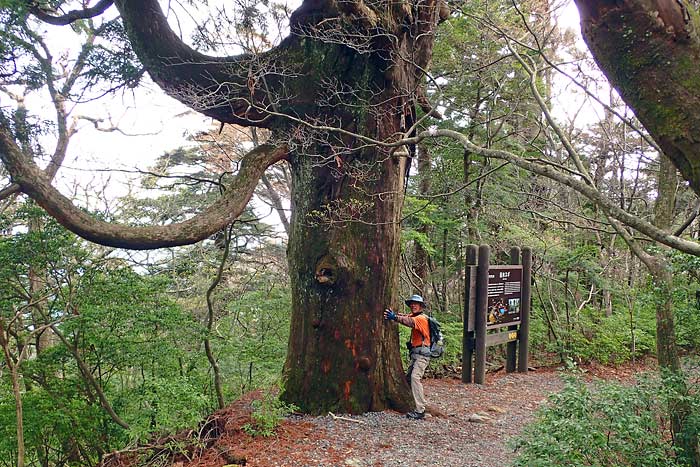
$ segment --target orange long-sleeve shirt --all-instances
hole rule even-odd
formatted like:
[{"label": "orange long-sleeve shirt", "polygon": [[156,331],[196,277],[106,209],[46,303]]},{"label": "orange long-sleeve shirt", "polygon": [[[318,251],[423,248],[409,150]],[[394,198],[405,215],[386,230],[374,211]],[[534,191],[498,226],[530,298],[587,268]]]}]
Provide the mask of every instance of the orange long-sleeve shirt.
[{"label": "orange long-sleeve shirt", "polygon": [[411,343],[412,347],[427,346],[427,347],[431,346],[428,319],[422,312],[415,315],[412,314],[408,315],[397,315],[397,321],[402,324],[411,328],[412,328],[411,337]]}]

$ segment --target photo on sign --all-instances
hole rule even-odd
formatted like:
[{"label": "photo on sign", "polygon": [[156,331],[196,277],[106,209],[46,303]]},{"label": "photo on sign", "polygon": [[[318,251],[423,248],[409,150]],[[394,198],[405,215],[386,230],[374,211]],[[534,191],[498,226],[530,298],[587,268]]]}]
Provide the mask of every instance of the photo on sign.
[{"label": "photo on sign", "polygon": [[512,323],[517,324],[520,320],[521,307],[522,271],[519,265],[510,265],[508,266],[495,266],[489,268],[489,272],[487,292],[487,304],[486,311],[487,327],[501,327]]},{"label": "photo on sign", "polygon": [[496,324],[504,321],[505,318],[508,314],[509,309],[505,299],[501,297],[493,302],[489,308],[488,317],[488,324]]},{"label": "photo on sign", "polygon": [[519,315],[520,311],[520,298],[514,298],[508,300],[508,309],[510,313]]}]

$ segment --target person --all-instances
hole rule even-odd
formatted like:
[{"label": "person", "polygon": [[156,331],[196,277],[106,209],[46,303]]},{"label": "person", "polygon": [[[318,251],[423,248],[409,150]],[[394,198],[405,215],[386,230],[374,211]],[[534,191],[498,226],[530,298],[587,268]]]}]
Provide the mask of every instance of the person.
[{"label": "person", "polygon": [[425,418],[426,401],[421,380],[430,361],[430,336],[428,318],[424,313],[425,303],[421,295],[413,295],[404,302],[411,310],[409,314],[398,314],[389,308],[385,310],[384,315],[385,319],[395,321],[412,329],[410,340],[407,344],[411,361],[406,374],[407,379],[410,383],[412,392],[416,407],[414,411],[408,413],[406,417],[417,420]]}]

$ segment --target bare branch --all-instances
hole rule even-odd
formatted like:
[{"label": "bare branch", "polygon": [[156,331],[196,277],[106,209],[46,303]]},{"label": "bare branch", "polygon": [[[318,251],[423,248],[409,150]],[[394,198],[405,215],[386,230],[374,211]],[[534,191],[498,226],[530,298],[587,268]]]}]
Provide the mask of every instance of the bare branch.
[{"label": "bare branch", "polygon": [[587,182],[575,177],[560,172],[548,165],[544,165],[538,161],[526,160],[509,151],[484,148],[474,144],[464,135],[457,131],[446,129],[433,129],[419,133],[416,137],[404,140],[404,144],[415,144],[427,138],[448,137],[460,142],[464,148],[480,155],[509,161],[516,166],[551,179],[571,188],[585,196],[599,206],[607,215],[648,236],[653,240],[694,256],[700,256],[700,243],[683,239],[667,233],[661,229],[642,219],[629,213],[604,196],[594,187]]},{"label": "bare branch", "polygon": [[686,220],[674,233],[675,236],[681,236],[687,227],[688,228],[692,223],[700,214],[700,200],[698,200],[695,205],[690,216]]},{"label": "bare branch", "polygon": [[[172,30],[157,0],[119,0],[114,2],[120,13],[134,50],[154,81],[169,95],[198,111],[219,121],[244,125],[268,126],[267,115],[255,111],[249,103],[255,103],[263,109],[270,105],[263,87],[263,81],[269,84],[280,79],[272,79],[278,72],[280,56],[284,54],[284,45],[263,54],[245,54],[228,57],[218,57],[208,56],[193,49],[183,42]],[[275,94],[282,95],[281,90]]]}]

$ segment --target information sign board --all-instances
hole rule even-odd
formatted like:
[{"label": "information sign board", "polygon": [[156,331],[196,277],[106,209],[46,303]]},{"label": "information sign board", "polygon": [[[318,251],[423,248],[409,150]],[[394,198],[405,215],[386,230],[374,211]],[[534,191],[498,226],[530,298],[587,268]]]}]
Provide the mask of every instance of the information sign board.
[{"label": "information sign board", "polygon": [[512,265],[510,266],[490,266],[488,272],[487,313],[487,328],[500,327],[505,324],[519,324],[521,317],[522,265]]}]

